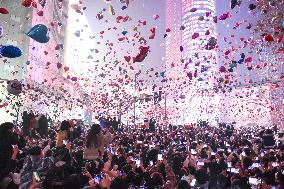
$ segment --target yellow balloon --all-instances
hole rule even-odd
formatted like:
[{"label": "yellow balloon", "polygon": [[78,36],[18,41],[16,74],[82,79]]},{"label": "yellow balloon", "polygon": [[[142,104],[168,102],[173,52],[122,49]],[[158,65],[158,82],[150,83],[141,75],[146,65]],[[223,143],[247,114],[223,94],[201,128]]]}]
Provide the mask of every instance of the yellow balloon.
[{"label": "yellow balloon", "polygon": [[115,15],[115,13],[114,9],[112,5],[110,5],[109,8],[109,12],[111,15]]}]

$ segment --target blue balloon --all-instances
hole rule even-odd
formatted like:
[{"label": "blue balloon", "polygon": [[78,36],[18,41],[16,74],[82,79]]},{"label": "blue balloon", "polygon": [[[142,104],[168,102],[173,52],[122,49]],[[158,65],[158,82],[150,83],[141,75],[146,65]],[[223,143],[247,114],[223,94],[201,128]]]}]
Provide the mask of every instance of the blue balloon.
[{"label": "blue balloon", "polygon": [[242,58],[237,62],[240,64],[244,62],[244,58]]},{"label": "blue balloon", "polygon": [[6,46],[2,46],[0,49],[0,53],[3,57],[12,58],[16,58],[21,56],[22,54],[22,52],[20,48],[10,45]]},{"label": "blue balloon", "polygon": [[123,32],[122,30],[122,34],[125,35],[128,33],[128,32],[124,30]]},{"label": "blue balloon", "polygon": [[47,43],[49,40],[50,39],[48,35],[48,29],[45,25],[41,24],[38,24],[34,26],[27,34],[29,37],[40,43]]}]

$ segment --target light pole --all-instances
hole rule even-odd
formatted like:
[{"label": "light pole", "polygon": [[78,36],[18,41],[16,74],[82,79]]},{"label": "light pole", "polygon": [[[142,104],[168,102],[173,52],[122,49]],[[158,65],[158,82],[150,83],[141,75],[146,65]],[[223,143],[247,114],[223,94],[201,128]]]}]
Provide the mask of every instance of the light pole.
[{"label": "light pole", "polygon": [[135,131],[137,129],[136,126],[136,97],[137,83],[137,76],[138,76],[135,72],[134,86],[134,125]]}]

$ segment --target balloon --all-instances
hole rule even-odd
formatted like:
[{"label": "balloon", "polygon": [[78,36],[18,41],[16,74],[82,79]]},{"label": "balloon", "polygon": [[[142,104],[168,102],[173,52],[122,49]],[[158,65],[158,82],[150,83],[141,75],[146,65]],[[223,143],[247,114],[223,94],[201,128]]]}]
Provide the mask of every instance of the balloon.
[{"label": "balloon", "polygon": [[22,91],[22,84],[17,80],[10,80],[12,81],[8,81],[7,89],[8,93],[15,95],[19,95]]},{"label": "balloon", "polygon": [[44,8],[46,4],[46,0],[40,0],[40,2],[39,2],[42,7],[43,8]]},{"label": "balloon", "polygon": [[140,46],[142,47],[139,48],[140,52],[135,56],[137,57],[133,57],[133,61],[134,63],[137,62],[142,62],[147,56],[150,48],[149,46],[147,47]]},{"label": "balloon", "polygon": [[160,15],[156,14],[154,15],[153,16],[154,20],[156,20],[160,17],[158,16]]},{"label": "balloon", "polygon": [[2,46],[0,49],[0,53],[3,57],[12,58],[16,58],[21,56],[22,54],[21,48],[20,50],[18,47],[17,47],[10,45],[6,46]]},{"label": "balloon", "polygon": [[211,37],[207,43],[206,48],[207,50],[211,50],[214,49],[217,44],[217,40],[213,37]]},{"label": "balloon", "polygon": [[221,66],[219,69],[219,72],[226,72],[227,70],[225,66]]},{"label": "balloon", "polygon": [[9,12],[6,8],[0,7],[0,13],[3,14],[9,14]]},{"label": "balloon", "polygon": [[190,12],[196,12],[197,10],[197,8],[194,8],[190,9]]},{"label": "balloon", "polygon": [[238,3],[238,1],[236,0],[231,0],[231,6],[230,4],[231,9],[234,9],[235,7]]},{"label": "balloon", "polygon": [[256,5],[255,4],[251,4],[250,3],[249,8],[251,11],[255,9],[256,7]]},{"label": "balloon", "polygon": [[23,0],[22,3],[23,6],[26,7],[31,7],[33,0]]},{"label": "balloon", "polygon": [[192,35],[192,39],[195,39],[199,37],[199,33],[195,33]]},{"label": "balloon", "polygon": [[115,13],[114,9],[112,5],[110,5],[109,8],[109,12],[111,15],[115,15]]},{"label": "balloon", "polygon": [[231,9],[234,9],[237,5],[240,6],[242,1],[243,0],[231,0]]},{"label": "balloon", "polygon": [[270,42],[274,41],[274,37],[273,39],[272,35],[268,34],[264,36],[264,40],[268,42]]},{"label": "balloon", "polygon": [[229,13],[226,13],[222,14],[219,18],[219,20],[224,21],[222,20],[227,20],[225,19],[229,18],[230,13],[229,15]]},{"label": "balloon", "polygon": [[49,40],[50,39],[48,35],[48,29],[45,25],[41,24],[38,24],[36,25],[26,34],[30,37],[36,41],[40,43],[47,43]]},{"label": "balloon", "polygon": [[128,33],[125,29],[123,32],[122,30],[122,34],[125,35]]},{"label": "balloon", "polygon": [[2,38],[4,34],[4,29],[2,25],[0,25],[0,38]]},{"label": "balloon", "polygon": [[156,28],[155,27],[150,29],[151,35],[149,38],[150,39],[154,39],[156,34]]}]

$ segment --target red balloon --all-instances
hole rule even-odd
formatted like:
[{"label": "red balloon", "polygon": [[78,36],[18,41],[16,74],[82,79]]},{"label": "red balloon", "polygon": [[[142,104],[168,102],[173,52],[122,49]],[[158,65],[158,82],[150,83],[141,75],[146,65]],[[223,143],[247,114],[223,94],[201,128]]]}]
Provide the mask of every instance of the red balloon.
[{"label": "red balloon", "polygon": [[245,59],[246,64],[247,63],[250,62],[252,62],[252,57],[249,57]]},{"label": "red balloon", "polygon": [[23,6],[26,7],[31,7],[33,0],[23,0],[22,3]]},{"label": "red balloon", "polygon": [[3,14],[9,14],[9,12],[6,8],[0,7],[0,13]]},{"label": "red balloon", "polygon": [[37,14],[39,16],[43,16],[43,11],[38,11]]},{"label": "red balloon", "polygon": [[270,42],[274,41],[274,39],[272,35],[268,34],[264,36],[264,40],[268,42]]},{"label": "red balloon", "polygon": [[226,72],[227,70],[225,66],[221,66],[219,69],[219,72]]}]

